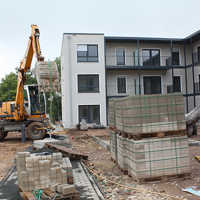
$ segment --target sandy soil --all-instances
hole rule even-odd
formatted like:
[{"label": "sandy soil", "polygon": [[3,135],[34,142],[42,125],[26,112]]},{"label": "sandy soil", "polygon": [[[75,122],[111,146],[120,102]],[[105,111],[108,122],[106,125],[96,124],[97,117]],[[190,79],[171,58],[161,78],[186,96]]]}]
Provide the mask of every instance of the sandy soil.
[{"label": "sandy soil", "polygon": [[[96,144],[90,136],[91,135],[99,136],[104,139],[108,139],[109,137],[108,130],[91,130],[87,132],[79,131],[69,132],[70,137],[74,147],[81,152],[87,154],[89,157],[89,165],[101,176],[103,176],[110,180],[123,185],[127,185],[131,187],[137,188],[137,191],[121,187],[110,183],[102,178],[99,179],[99,183],[103,191],[106,195],[106,199],[132,199],[136,200],[149,199],[153,199],[157,200],[162,199],[175,199],[166,196],[163,194],[169,194],[169,195],[177,197],[177,199],[182,199],[195,200],[199,199],[198,197],[181,191],[181,189],[186,187],[193,186],[200,186],[200,163],[194,159],[194,155],[200,155],[200,147],[196,146],[190,147],[190,152],[191,164],[192,172],[191,177],[186,177],[168,180],[147,183],[145,184],[139,184],[130,177],[122,173],[114,162],[110,158],[110,153],[103,148]],[[200,135],[192,139],[200,140]],[[151,192],[161,193],[161,195],[151,194]]]},{"label": "sandy soil", "polygon": [[16,152],[23,151],[29,146],[31,145],[31,141],[27,141],[24,143],[21,142],[21,134],[19,133],[9,133],[7,137],[6,136],[5,141],[1,142],[0,143],[0,180],[3,178],[8,171],[12,164],[13,164],[16,153]]},{"label": "sandy soil", "polygon": [[[80,152],[88,155],[89,157],[88,166],[97,172],[102,178],[98,178],[98,182],[102,190],[105,194],[107,199],[117,200],[120,199],[149,200],[162,200],[160,199],[170,200],[175,199],[165,196],[165,194],[173,195],[179,199],[195,200],[199,199],[198,197],[181,191],[181,188],[192,186],[200,186],[200,163],[194,159],[194,155],[200,155],[200,146],[190,147],[190,155],[191,161],[192,173],[190,178],[183,178],[173,179],[169,181],[165,180],[161,182],[154,182],[143,184],[139,184],[130,177],[122,173],[114,162],[110,158],[110,153],[106,150],[100,146],[96,144],[90,136],[92,135],[100,137],[105,140],[108,140],[109,138],[108,130],[104,129],[104,130],[75,131],[70,131],[67,133],[73,145],[73,148]],[[0,179],[4,176],[14,161],[15,154],[19,151],[22,151],[30,145],[31,145],[31,141],[27,141],[25,144],[21,143],[20,134],[9,134],[5,141],[0,143]],[[109,182],[108,180],[112,180],[113,182],[128,186],[132,188],[136,188],[136,190],[120,186]],[[200,135],[192,139],[200,140]]]}]

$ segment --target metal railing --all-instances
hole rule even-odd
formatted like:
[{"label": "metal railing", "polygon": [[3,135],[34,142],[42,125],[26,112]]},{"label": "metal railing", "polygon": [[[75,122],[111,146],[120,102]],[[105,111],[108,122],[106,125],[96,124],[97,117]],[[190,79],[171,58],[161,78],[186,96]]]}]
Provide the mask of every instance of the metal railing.
[{"label": "metal railing", "polygon": [[193,52],[193,58],[194,64],[200,64],[200,53],[198,52]]},{"label": "metal railing", "polygon": [[153,57],[145,56],[140,56],[128,55],[122,56],[110,55],[106,55],[106,66],[146,66],[146,67],[150,66],[154,67],[161,66],[165,66],[180,65],[180,62],[174,59],[170,59],[172,58],[169,56],[160,56],[158,55]]}]

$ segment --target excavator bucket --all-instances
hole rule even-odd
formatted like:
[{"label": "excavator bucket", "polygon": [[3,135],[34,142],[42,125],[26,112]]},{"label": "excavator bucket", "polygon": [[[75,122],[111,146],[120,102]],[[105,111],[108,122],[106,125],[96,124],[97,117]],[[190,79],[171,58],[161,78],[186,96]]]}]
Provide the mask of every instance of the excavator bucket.
[{"label": "excavator bucket", "polygon": [[44,61],[42,62],[37,62],[35,66],[34,73],[36,77],[38,85],[40,91],[49,92],[53,90],[53,91],[58,92],[60,91],[60,86],[59,75],[58,68],[56,62],[52,61]]}]

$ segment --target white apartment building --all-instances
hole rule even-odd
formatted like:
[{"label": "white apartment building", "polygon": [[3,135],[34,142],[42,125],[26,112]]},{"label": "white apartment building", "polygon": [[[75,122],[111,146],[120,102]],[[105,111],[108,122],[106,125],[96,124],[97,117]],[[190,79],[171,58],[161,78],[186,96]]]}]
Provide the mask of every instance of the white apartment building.
[{"label": "white apartment building", "polygon": [[109,98],[118,97],[122,97],[130,95],[155,94],[165,94],[175,92],[182,92],[185,97],[185,113],[189,111],[200,104],[200,31],[199,31],[185,38],[155,38],[133,37],[108,37],[103,34],[73,33],[64,33],[63,38],[61,54],[62,80],[61,84],[62,88],[62,117],[64,128],[74,128],[82,119],[86,120],[88,124],[96,124],[107,125],[107,103]]}]

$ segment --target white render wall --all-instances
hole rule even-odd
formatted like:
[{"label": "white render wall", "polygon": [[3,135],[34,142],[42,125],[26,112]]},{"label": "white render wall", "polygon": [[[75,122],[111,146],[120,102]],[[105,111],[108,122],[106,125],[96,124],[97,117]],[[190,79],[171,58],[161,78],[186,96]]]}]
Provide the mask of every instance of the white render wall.
[{"label": "white render wall", "polygon": [[[105,67],[104,44],[104,34],[64,34],[63,37],[61,55],[61,63],[62,75],[61,79],[62,83],[61,82],[62,88],[62,117],[64,128],[74,128],[79,123],[79,119],[78,106],[81,105],[100,105],[100,123],[105,126],[107,125],[106,116],[106,108],[105,75]],[[99,74],[99,93],[78,93],[78,82],[77,78],[78,74]],[[99,62],[77,62],[77,44],[98,44],[98,56]]]}]

